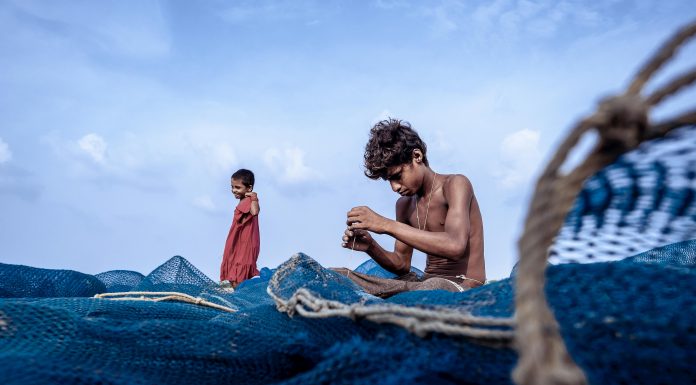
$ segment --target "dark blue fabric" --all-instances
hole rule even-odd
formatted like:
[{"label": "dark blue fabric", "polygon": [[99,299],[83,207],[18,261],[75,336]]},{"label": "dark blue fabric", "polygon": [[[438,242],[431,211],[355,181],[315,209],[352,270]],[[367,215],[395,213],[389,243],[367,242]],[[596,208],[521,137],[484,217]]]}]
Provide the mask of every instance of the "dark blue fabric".
[{"label": "dark blue fabric", "polygon": [[38,268],[0,263],[0,298],[51,297],[70,297],[89,296],[106,291],[106,287],[104,283],[94,276],[69,270],[42,269]]},{"label": "dark blue fabric", "polygon": [[[397,277],[396,274],[390,272],[383,268],[372,259],[368,259],[356,268],[354,271],[360,273],[367,274],[375,276],[382,278],[387,278],[392,279]],[[423,276],[423,272],[419,269],[412,266],[410,271],[416,274],[419,278]]]},{"label": "dark blue fabric", "polygon": [[105,272],[95,275],[95,277],[104,283],[108,292],[116,292],[133,291],[133,289],[141,283],[145,276],[137,272],[125,270],[114,270]]},{"label": "dark blue fabric", "polygon": [[613,163],[586,180],[550,250],[550,263],[585,263],[614,261],[662,246],[696,238],[696,125],[691,125],[672,131],[664,137],[643,143],[640,147],[621,156]]},{"label": "dark blue fabric", "polygon": [[[245,384],[380,383],[389,384],[422,383],[508,384],[517,355],[513,350],[456,337],[434,334],[421,338],[395,326],[345,318],[311,319],[280,313],[266,291],[273,272],[263,268],[261,277],[246,281],[235,293],[224,292],[181,257],[172,258],[141,281],[155,288],[192,293],[239,310],[233,314],[188,303],[98,300],[85,287],[99,287],[102,292],[117,283],[84,286],[85,275],[73,272],[80,285],[61,280],[65,287],[50,286],[63,297],[37,298],[32,288],[24,298],[0,298],[0,378],[4,384],[219,384],[238,383]],[[586,372],[591,383],[672,384],[691,383],[696,376],[692,355],[696,346],[692,315],[696,313],[696,240],[675,244],[617,262],[552,266],[548,270],[546,292],[571,355]],[[326,269],[302,253],[277,270],[281,297],[286,298],[301,286],[324,298],[351,303],[379,304],[384,303],[457,309],[477,315],[508,317],[513,314],[513,285],[509,278],[461,293],[435,291],[402,293],[386,300],[365,294],[343,276]],[[26,282],[57,282],[51,278],[65,272],[1,264],[0,276],[9,276],[2,270],[21,271]],[[1,281],[0,290],[8,294],[7,281]]]}]

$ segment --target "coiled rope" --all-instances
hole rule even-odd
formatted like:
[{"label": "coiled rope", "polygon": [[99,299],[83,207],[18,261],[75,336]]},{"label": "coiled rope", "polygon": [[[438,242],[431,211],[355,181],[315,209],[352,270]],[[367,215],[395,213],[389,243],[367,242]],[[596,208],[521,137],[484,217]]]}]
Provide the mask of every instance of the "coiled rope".
[{"label": "coiled rope", "polygon": [[118,292],[116,293],[105,293],[97,294],[93,297],[97,298],[113,300],[134,301],[144,301],[161,302],[168,301],[181,302],[208,307],[228,312],[235,312],[238,310],[211,302],[199,297],[194,297],[185,293],[175,292]]}]

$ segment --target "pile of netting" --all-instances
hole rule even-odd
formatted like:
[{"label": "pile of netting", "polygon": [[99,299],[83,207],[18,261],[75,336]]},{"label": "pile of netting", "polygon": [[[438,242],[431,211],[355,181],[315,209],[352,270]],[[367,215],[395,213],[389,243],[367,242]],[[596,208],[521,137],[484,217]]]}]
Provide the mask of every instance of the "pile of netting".
[{"label": "pile of netting", "polygon": [[622,259],[626,256],[664,245],[694,238],[696,234],[696,126],[687,126],[672,132],[663,138],[645,143],[637,149],[626,154],[612,164],[598,172],[586,181],[551,248],[550,259],[552,263],[609,261]]},{"label": "pile of netting", "polygon": [[[486,319],[508,319],[513,313],[513,288],[509,278],[461,293],[438,291],[404,293],[385,300],[364,293],[350,281],[299,253],[273,271],[263,268],[260,277],[245,282],[234,292],[227,292],[181,257],[174,257],[145,277],[129,271],[115,271],[92,276],[80,273],[0,264],[0,333],[0,378],[4,384],[74,383],[95,384],[195,384],[238,383],[250,384],[367,383],[440,383],[507,384],[517,356],[505,334],[510,326],[494,325],[487,328],[502,335],[478,338],[443,332],[414,333],[419,322],[427,322],[398,309],[423,309]],[[592,383],[690,383],[696,376],[693,360],[696,338],[693,316],[696,312],[696,240],[662,247],[618,262],[550,266],[546,291],[570,352]],[[369,319],[354,313],[352,317],[335,314],[320,318],[301,316],[297,308],[277,306],[289,300],[301,288],[323,300],[338,302],[354,308],[388,307],[411,325]],[[157,302],[137,295],[129,300],[90,297],[96,294],[127,290],[134,292],[178,292],[206,301],[197,304],[170,300]]]}]

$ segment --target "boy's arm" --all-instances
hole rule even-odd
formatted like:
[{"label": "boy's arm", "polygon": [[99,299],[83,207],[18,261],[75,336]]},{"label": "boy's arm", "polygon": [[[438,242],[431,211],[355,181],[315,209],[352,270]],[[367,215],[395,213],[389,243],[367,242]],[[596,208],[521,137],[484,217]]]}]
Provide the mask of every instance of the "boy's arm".
[{"label": "boy's arm", "polygon": [[449,206],[445,221],[445,232],[434,232],[419,230],[403,222],[393,221],[378,215],[366,207],[359,207],[351,210],[352,215],[348,215],[351,228],[368,230],[377,233],[386,233],[409,246],[427,254],[431,254],[454,260],[463,258],[467,247],[470,228],[469,212],[473,196],[473,189],[468,179],[461,175],[455,175],[444,187],[447,200]]},{"label": "boy's arm", "polygon": [[[394,252],[390,252],[384,249],[374,240],[366,252],[374,260],[381,266],[387,270],[399,276],[406,274],[410,271],[413,252],[413,247],[395,238]],[[400,198],[396,204],[396,222],[406,224],[408,217],[408,199]]]},{"label": "boy's arm", "polygon": [[250,198],[251,202],[250,210],[250,214],[255,216],[259,214],[260,210],[257,194],[256,192],[249,192],[245,194],[245,196]]}]

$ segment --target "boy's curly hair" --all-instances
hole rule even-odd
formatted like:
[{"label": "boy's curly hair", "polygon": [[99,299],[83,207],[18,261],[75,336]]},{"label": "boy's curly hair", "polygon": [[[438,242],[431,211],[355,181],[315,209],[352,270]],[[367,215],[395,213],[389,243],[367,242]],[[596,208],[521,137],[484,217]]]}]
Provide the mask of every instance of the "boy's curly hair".
[{"label": "boy's curly hair", "polygon": [[426,146],[417,133],[408,122],[402,121],[397,119],[389,118],[379,122],[372,127],[370,133],[370,137],[366,145],[364,157],[365,174],[368,178],[375,179],[387,179],[387,168],[411,162],[412,156],[413,149],[420,149],[423,154],[423,162],[428,167],[428,161],[426,155]]}]

